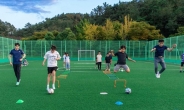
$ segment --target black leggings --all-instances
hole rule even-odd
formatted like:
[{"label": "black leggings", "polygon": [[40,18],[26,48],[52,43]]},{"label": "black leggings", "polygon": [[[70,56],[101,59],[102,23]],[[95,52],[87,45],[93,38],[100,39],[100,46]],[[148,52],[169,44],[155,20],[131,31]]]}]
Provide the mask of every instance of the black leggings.
[{"label": "black leggings", "polygon": [[98,68],[100,71],[101,69],[101,62],[97,62]]},{"label": "black leggings", "polygon": [[22,64],[13,64],[14,72],[17,79],[17,82],[19,82],[20,78],[21,65]]}]

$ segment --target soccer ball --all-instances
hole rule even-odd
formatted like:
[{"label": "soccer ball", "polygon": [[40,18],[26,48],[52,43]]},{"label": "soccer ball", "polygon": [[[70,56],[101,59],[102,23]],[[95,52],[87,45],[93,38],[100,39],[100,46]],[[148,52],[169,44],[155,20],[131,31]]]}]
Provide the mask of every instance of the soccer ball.
[{"label": "soccer ball", "polygon": [[130,88],[126,88],[125,91],[125,93],[130,94],[131,93],[131,89]]},{"label": "soccer ball", "polygon": [[119,70],[119,71],[123,72],[124,71],[121,67]]},{"label": "soccer ball", "polygon": [[49,94],[53,94],[54,92],[54,91],[51,87],[48,91]]}]

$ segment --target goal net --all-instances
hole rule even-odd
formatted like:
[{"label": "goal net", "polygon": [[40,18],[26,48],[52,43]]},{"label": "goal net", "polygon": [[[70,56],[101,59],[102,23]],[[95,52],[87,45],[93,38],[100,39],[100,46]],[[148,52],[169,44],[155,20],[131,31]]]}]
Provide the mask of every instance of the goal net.
[{"label": "goal net", "polygon": [[78,50],[78,61],[95,61],[95,50]]}]

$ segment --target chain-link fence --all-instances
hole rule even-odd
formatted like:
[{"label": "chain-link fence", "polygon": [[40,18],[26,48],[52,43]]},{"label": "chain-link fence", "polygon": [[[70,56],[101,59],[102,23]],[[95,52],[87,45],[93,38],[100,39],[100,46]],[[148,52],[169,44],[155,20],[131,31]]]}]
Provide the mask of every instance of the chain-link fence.
[{"label": "chain-link fence", "polygon": [[[0,55],[0,59],[7,59],[10,50],[14,48],[14,43],[19,42],[21,45],[22,50],[26,53],[27,57],[28,58],[32,58],[34,59],[39,58],[43,58],[43,57],[46,52],[46,51],[50,50],[51,45],[55,45],[57,47],[57,51],[62,55],[65,52],[69,53],[71,59],[73,60],[77,60],[78,58],[78,50],[94,50],[96,55],[100,50],[102,54],[102,56],[105,56],[107,52],[111,50],[118,51],[121,45],[125,45],[127,47],[126,51],[128,55],[132,58],[139,60],[152,60],[154,57],[154,53],[149,52],[154,46],[158,44],[158,40],[150,41],[109,41],[111,40],[105,41],[78,41],[74,40],[70,41],[48,41],[44,40],[30,41],[22,41],[0,37],[0,48],[1,46]],[[165,52],[165,59],[167,62],[176,63],[180,62],[180,54],[184,53],[184,36],[175,36],[177,37],[173,37],[164,39],[165,41],[165,45],[171,48],[172,44],[177,44],[177,48],[172,51],[173,52]]]}]

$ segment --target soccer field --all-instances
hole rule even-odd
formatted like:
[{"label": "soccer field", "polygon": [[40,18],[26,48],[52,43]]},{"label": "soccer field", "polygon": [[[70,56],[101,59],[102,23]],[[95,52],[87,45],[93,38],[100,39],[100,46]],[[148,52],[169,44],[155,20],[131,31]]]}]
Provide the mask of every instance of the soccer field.
[{"label": "soccer field", "polygon": [[[69,76],[66,79],[58,78],[60,82],[60,87],[55,89],[54,94],[48,94],[46,90],[46,83],[47,71],[46,66],[42,67],[42,61],[29,61],[29,66],[25,67],[22,67],[21,82],[19,86],[15,86],[16,80],[14,74],[13,69],[10,65],[6,64],[0,64],[1,77],[0,78],[1,83],[0,84],[1,89],[0,92],[1,93],[0,108],[2,110],[183,110],[184,106],[184,90],[183,86],[184,82],[184,73],[179,73],[179,65],[175,65],[167,64],[167,70],[162,74],[160,79],[155,78],[153,63],[149,62],[137,61],[136,63],[128,62],[131,71],[130,73],[120,72],[114,74],[120,79],[127,79],[127,87],[132,89],[132,94],[126,94],[123,82],[117,82],[117,86],[118,87],[114,88],[114,79],[110,79],[103,71],[97,71],[94,67],[94,62],[82,62],[72,61],[71,66],[71,71],[67,72],[61,69],[57,72],[57,76],[64,74]],[[115,105],[115,101],[120,101],[124,104],[120,106]],[[21,104],[16,104],[16,101],[20,99],[25,102]],[[101,95],[100,92],[107,92],[107,95]],[[60,69],[63,61],[59,61],[59,67]],[[113,69],[113,65],[111,65],[111,70]],[[105,66],[103,63],[103,70]],[[57,82],[56,85],[57,88]]]}]

